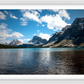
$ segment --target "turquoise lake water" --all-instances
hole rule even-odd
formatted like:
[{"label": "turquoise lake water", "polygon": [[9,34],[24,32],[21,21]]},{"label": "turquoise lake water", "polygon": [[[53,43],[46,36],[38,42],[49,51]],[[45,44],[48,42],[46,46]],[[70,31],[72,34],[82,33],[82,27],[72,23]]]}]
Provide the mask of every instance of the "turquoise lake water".
[{"label": "turquoise lake water", "polygon": [[22,49],[0,49],[0,74],[44,74],[42,75],[49,74],[56,74],[54,75],[61,74],[84,74],[84,48],[24,48]]}]

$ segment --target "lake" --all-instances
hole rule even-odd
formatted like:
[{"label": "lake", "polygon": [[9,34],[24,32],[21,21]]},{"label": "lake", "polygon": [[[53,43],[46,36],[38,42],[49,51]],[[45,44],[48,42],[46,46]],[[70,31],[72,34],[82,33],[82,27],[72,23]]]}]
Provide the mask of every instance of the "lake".
[{"label": "lake", "polygon": [[54,74],[56,75],[61,74],[59,75],[68,74],[84,74],[84,48],[23,48],[21,49],[0,49],[0,74],[41,74],[45,75],[46,74],[51,74],[49,75]]}]

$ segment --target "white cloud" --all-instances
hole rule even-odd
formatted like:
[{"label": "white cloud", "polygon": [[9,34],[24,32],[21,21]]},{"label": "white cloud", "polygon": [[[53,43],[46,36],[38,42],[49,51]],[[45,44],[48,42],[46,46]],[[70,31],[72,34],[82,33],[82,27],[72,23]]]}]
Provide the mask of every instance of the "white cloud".
[{"label": "white cloud", "polygon": [[1,23],[0,28],[0,43],[1,41],[6,42],[7,37],[8,39],[13,38],[17,38],[24,37],[24,35],[20,34],[22,33],[12,31],[12,30],[7,28],[7,24],[3,23]]},{"label": "white cloud", "polygon": [[35,33],[34,36],[36,35]]},{"label": "white cloud", "polygon": [[0,29],[0,38],[8,38],[9,34],[8,35],[9,31],[8,29]]},{"label": "white cloud", "polygon": [[0,40],[5,40],[7,38],[2,38],[1,36]]},{"label": "white cloud", "polygon": [[3,12],[8,15],[8,12],[6,11]]},{"label": "white cloud", "polygon": [[25,11],[24,15],[23,13],[23,17],[25,17],[31,20],[41,23],[39,18],[38,17],[40,16],[38,12],[36,11],[32,11],[32,13],[28,11]]},{"label": "white cloud", "polygon": [[62,17],[64,17],[69,20],[70,20],[70,17],[67,11],[63,9],[64,10],[60,10],[58,14]]},{"label": "white cloud", "polygon": [[6,15],[3,15],[5,14],[0,11],[0,19],[2,20],[6,20]]},{"label": "white cloud", "polygon": [[6,28],[7,26],[7,24],[3,23],[1,23],[0,28],[1,29],[2,28]]},{"label": "white cloud", "polygon": [[14,33],[7,35],[11,38],[18,38],[23,37],[25,36],[18,32],[12,32]]},{"label": "white cloud", "polygon": [[23,43],[24,42],[23,39],[17,39]]},{"label": "white cloud", "polygon": [[64,21],[63,21],[61,17],[59,17],[61,16],[57,14],[55,15],[46,15],[42,17],[41,16],[41,21],[47,23],[47,27],[50,29],[54,30],[55,31],[59,29],[60,30],[67,25],[69,25]]},{"label": "white cloud", "polygon": [[44,39],[49,40],[50,37],[52,37],[48,34],[44,33],[40,33],[39,36],[40,37]]},{"label": "white cloud", "polygon": [[44,27],[46,25],[41,25]]},{"label": "white cloud", "polygon": [[15,19],[19,19],[17,17],[12,15],[11,13],[10,16],[10,17]]},{"label": "white cloud", "polygon": [[39,24],[38,24],[35,26],[39,26]]},{"label": "white cloud", "polygon": [[20,18],[21,22],[21,25],[26,26],[28,21],[28,20],[32,20],[37,22],[40,23],[41,23],[40,18],[39,20],[40,14],[38,12],[32,9],[27,9],[29,10],[21,10],[21,11],[23,15],[23,16],[24,17]]},{"label": "white cloud", "polygon": [[32,39],[24,39],[24,41],[30,41]]},{"label": "white cloud", "polygon": [[29,19],[25,18],[20,18],[21,24],[22,26],[26,26],[27,24],[27,20]]},{"label": "white cloud", "polygon": [[28,18],[20,18],[20,20],[25,22],[27,19]]},{"label": "white cloud", "polygon": [[42,12],[42,9],[38,9],[39,12]]},{"label": "white cloud", "polygon": [[0,39],[0,44],[4,44],[8,43],[8,44],[12,41],[10,39],[8,40],[3,39],[2,42]]},{"label": "white cloud", "polygon": [[58,9],[48,9],[53,11],[55,12],[58,12],[60,10]]},{"label": "white cloud", "polygon": [[[68,24],[61,18],[63,17],[67,18],[69,21],[70,19],[68,12],[66,10],[52,9],[48,9],[54,11],[54,12],[58,12],[58,14],[54,15],[47,15],[40,17],[40,14],[35,10],[37,9],[32,10],[34,9],[29,9],[27,10],[21,10],[22,14],[23,12],[23,16],[24,17],[20,18],[21,22],[21,25],[26,26],[28,22],[27,20],[32,20],[37,22],[41,24],[43,22],[47,23],[48,30],[49,29],[53,29],[51,30],[55,31],[59,29],[60,30],[67,25],[70,25]],[[43,27],[46,25],[42,24]],[[35,25],[38,26],[40,25]],[[41,12],[41,9],[40,10]]]},{"label": "white cloud", "polygon": [[22,27],[23,26],[26,26],[27,24],[27,22],[21,22]]},{"label": "white cloud", "polygon": [[37,32],[40,32],[38,29]]},{"label": "white cloud", "polygon": [[0,38],[7,38],[8,36],[8,35],[12,30],[7,28],[7,24],[3,23],[1,23],[0,28]]},{"label": "white cloud", "polygon": [[22,43],[30,41],[32,39],[17,39],[22,42]]}]

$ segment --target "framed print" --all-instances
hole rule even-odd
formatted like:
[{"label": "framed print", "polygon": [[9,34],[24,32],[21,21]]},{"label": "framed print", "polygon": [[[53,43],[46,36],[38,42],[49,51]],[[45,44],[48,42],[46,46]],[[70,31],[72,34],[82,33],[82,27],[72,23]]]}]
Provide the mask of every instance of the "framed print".
[{"label": "framed print", "polygon": [[84,79],[84,32],[84,5],[0,5],[0,79],[46,79],[46,80],[51,79],[68,79]]}]

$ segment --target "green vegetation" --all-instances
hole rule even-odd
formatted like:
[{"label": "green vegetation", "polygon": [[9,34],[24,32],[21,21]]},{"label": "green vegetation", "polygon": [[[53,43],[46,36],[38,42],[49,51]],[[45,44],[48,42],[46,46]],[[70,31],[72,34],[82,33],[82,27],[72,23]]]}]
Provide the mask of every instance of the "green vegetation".
[{"label": "green vegetation", "polygon": [[7,45],[0,44],[0,49],[9,48],[27,48],[25,47],[20,47]]}]

